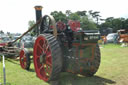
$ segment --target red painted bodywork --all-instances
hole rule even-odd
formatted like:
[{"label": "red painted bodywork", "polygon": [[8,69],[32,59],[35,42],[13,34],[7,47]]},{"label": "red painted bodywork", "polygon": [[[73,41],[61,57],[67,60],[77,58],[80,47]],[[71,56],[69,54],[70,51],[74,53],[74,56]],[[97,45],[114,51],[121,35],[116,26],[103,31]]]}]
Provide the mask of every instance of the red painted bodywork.
[{"label": "red painted bodywork", "polygon": [[68,23],[70,27],[72,30],[72,31],[77,32],[79,29],[80,31],[80,22],[79,21],[75,21],[69,20]]},{"label": "red painted bodywork", "polygon": [[0,43],[0,47],[2,47],[6,45],[8,43]]}]

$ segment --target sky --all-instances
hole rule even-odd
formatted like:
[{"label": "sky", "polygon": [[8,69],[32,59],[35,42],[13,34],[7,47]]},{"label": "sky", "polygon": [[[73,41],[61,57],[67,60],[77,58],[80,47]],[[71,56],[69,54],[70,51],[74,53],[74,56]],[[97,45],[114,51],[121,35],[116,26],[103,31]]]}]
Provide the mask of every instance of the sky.
[{"label": "sky", "polygon": [[34,6],[39,5],[43,6],[42,13],[43,15],[48,14],[53,11],[60,11],[65,12],[65,10],[71,10],[73,12],[78,11],[89,10],[100,11],[100,14],[102,17],[104,19],[108,17],[113,17],[117,18],[120,17],[128,18],[128,4],[127,6],[128,0],[0,0],[0,30],[3,30],[4,32],[19,33],[24,33],[28,28],[28,21],[33,20],[35,20],[35,11]]}]

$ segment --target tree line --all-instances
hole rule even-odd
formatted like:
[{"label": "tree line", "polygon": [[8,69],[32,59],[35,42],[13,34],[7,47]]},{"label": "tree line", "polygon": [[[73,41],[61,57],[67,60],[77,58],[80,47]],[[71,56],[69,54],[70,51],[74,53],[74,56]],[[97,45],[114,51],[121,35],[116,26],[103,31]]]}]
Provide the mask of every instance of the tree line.
[{"label": "tree line", "polygon": [[[70,20],[75,20],[80,21],[81,25],[81,29],[82,28],[86,30],[93,29],[97,29],[97,25],[99,18],[99,12],[92,12],[92,10],[88,11],[83,11],[71,12],[71,10],[66,10],[66,12],[64,13],[61,11],[57,11],[51,12],[51,14],[55,19],[57,21],[61,21],[67,23],[69,19]],[[94,22],[94,19],[98,20],[97,21],[97,23]]]},{"label": "tree line", "polygon": [[[128,19],[124,18],[120,17],[122,18],[107,17],[109,18],[103,19],[102,18],[99,11],[92,11],[94,10],[84,11],[86,10],[82,11],[73,12],[70,10],[66,10],[64,14],[62,11],[55,11],[51,12],[51,15],[55,18],[56,22],[61,21],[65,23],[67,23],[69,19],[70,20],[75,20],[80,21],[81,25],[81,28],[85,30],[96,30],[94,29],[100,30],[98,29],[104,30],[110,28],[114,31],[112,32],[115,32],[120,29],[128,29]],[[36,23],[33,21],[29,21],[29,27],[33,25],[32,24]]]},{"label": "tree line", "polygon": [[111,28],[112,28],[114,33],[115,32],[118,30],[123,29],[128,29],[128,17],[127,19],[123,18],[119,18],[110,17],[106,18],[104,23],[100,24],[99,27],[100,28],[104,29]]}]

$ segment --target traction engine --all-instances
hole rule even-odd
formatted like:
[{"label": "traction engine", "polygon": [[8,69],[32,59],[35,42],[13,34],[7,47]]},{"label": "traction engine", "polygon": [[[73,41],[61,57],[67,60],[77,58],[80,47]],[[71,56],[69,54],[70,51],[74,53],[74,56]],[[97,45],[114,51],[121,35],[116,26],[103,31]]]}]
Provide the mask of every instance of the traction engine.
[{"label": "traction engine", "polygon": [[33,51],[32,50],[33,53],[29,53],[30,52],[24,49],[20,51],[20,63],[23,69],[28,69],[30,65],[29,61],[30,59],[30,54],[32,55],[33,54],[33,58],[36,75],[42,80],[46,81],[47,82],[49,81],[58,79],[61,72],[70,72],[74,74],[80,74],[84,76],[93,76],[97,71],[99,67],[100,63],[100,50],[98,45],[97,42],[99,40],[100,36],[99,32],[94,30],[82,30],[80,27],[80,22],[76,21],[69,20],[68,23],[64,23],[60,21],[59,21],[56,23],[54,18],[52,16],[48,15],[46,15],[42,17],[41,11],[42,7],[41,6],[37,6],[35,7],[36,11],[37,25],[36,23],[37,29],[36,28],[38,35],[35,41]]}]

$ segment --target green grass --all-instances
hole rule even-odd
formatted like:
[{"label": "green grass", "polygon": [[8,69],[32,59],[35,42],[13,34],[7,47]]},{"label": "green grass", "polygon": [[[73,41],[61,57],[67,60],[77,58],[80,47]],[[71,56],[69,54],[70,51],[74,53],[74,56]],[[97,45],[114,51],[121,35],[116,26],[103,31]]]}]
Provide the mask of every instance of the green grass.
[{"label": "green grass", "polygon": [[5,63],[6,61],[6,72],[7,82],[8,84],[6,85],[48,85],[48,84],[37,78],[34,70],[34,66],[32,63],[30,71],[27,71],[21,68],[19,64],[19,61],[16,61],[12,59],[6,59]]},{"label": "green grass", "polygon": [[[101,49],[101,63],[100,67],[98,71],[94,77],[83,77],[85,76],[76,75],[69,73],[63,73],[60,75],[60,79],[58,80],[60,84],[58,85],[128,85],[127,83],[128,79],[128,47],[120,47],[120,45],[117,45],[110,44],[106,45],[103,45]],[[12,59],[6,59],[6,69],[7,83],[9,83],[11,85],[49,85],[49,84],[37,78],[35,73],[34,70],[33,64],[31,65],[31,69],[32,70],[28,71],[21,69],[20,64],[19,66],[19,61],[16,61]],[[1,80],[2,66],[1,62],[0,65],[0,82],[4,80]]]}]

